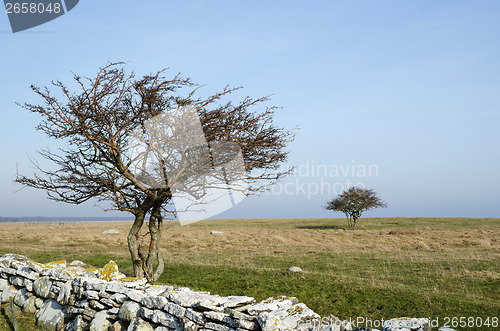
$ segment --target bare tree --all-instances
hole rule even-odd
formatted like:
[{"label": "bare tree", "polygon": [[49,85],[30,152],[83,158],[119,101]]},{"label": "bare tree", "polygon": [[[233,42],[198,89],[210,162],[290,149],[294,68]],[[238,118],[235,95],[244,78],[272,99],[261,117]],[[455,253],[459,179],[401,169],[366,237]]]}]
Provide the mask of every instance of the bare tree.
[{"label": "bare tree", "polygon": [[[164,266],[159,247],[163,219],[169,214],[176,213],[168,206],[177,192],[186,192],[198,199],[212,182],[228,182],[232,167],[226,167],[228,171],[214,171],[219,165],[233,162],[236,154],[241,155],[244,178],[240,174],[238,183],[244,182],[243,194],[257,194],[289,172],[280,170],[280,166],[287,158],[286,146],[294,137],[294,130],[286,130],[273,124],[274,107],[264,107],[259,111],[254,110],[269,99],[265,97],[255,99],[248,97],[237,103],[223,100],[239,88],[225,88],[220,92],[203,98],[195,96],[199,87],[190,80],[177,75],[169,79],[163,76],[166,69],[139,78],[133,73],[127,73],[122,62],[103,66],[94,78],[75,76],[73,91],[60,81],[52,82],[52,88],[31,86],[32,90],[44,100],[42,105],[20,104],[23,108],[41,115],[42,121],[36,128],[51,137],[65,141],[67,147],[55,152],[46,149],[39,152],[41,156],[55,164],[55,170],[43,169],[35,162],[36,171],[32,176],[18,175],[15,181],[26,186],[46,190],[49,199],[74,204],[79,204],[92,199],[110,204],[109,210],[117,210],[132,213],[135,219],[128,235],[128,246],[132,260],[135,277],[146,277],[150,283],[156,281],[163,271]],[[208,146],[194,146],[187,135],[193,135],[190,117],[169,126],[164,124],[187,108],[193,110]],[[149,244],[142,245],[140,231],[147,221]],[[169,144],[163,143],[155,134],[168,131]],[[132,141],[145,143],[142,149],[134,152]],[[153,122],[157,130],[149,129]],[[158,123],[162,115],[165,121]]]},{"label": "bare tree", "polygon": [[328,210],[343,212],[347,218],[349,228],[354,229],[358,220],[363,212],[372,209],[381,207],[383,208],[387,207],[387,204],[378,198],[374,190],[354,187],[352,187],[343,192],[335,198],[327,203],[327,204],[324,208]]}]

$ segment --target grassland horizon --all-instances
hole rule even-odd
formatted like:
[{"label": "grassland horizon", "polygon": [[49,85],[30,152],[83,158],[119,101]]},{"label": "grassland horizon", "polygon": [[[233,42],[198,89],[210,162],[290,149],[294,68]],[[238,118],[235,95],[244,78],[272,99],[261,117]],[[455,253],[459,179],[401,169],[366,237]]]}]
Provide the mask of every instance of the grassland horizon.
[{"label": "grassland horizon", "polygon": [[[161,246],[166,269],[158,283],[189,287],[222,295],[248,295],[260,300],[279,295],[295,296],[322,316],[334,315],[344,319],[364,317],[374,320],[405,316],[443,319],[447,317],[497,317],[500,310],[500,218],[420,218],[386,217],[382,218],[361,218],[357,230],[347,230],[346,218],[280,219],[244,219],[206,220],[181,227],[178,222],[165,222]],[[99,267],[112,260],[117,262],[122,272],[130,276],[132,269],[127,247],[127,235],[131,222],[108,222],[66,223],[0,223],[0,254],[13,253],[25,255],[39,262],[48,262],[54,260],[78,260]],[[292,265],[303,269],[303,273],[291,274],[286,271]],[[109,229],[120,230],[119,234],[102,234]],[[222,234],[209,234],[214,230]]]}]

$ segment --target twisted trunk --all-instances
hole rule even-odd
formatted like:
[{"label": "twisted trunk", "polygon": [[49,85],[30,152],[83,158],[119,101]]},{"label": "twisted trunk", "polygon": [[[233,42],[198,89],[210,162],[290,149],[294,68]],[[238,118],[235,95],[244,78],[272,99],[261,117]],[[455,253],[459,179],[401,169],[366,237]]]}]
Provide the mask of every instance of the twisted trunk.
[{"label": "twisted trunk", "polygon": [[[162,273],[164,269],[164,264],[163,260],[161,256],[160,248],[159,244],[161,240],[161,228],[163,220],[161,213],[161,204],[153,207],[150,217],[149,222],[149,233],[150,239],[149,250],[148,255],[143,267],[145,276],[149,283],[154,283],[159,277]],[[156,271],[154,269],[156,265]]]},{"label": "twisted trunk", "polygon": [[143,225],[145,216],[145,212],[141,211],[135,214],[135,219],[127,237],[128,241],[128,246],[132,261],[133,267],[134,277],[140,278],[144,278],[143,266],[144,262],[143,257],[140,250],[140,231]]},{"label": "twisted trunk", "polygon": [[[145,277],[149,283],[154,283],[160,276],[164,269],[164,263],[160,252],[161,230],[163,219],[161,206],[172,197],[169,189],[159,192],[155,199],[147,199],[136,209],[135,216],[135,220],[128,234],[128,245],[133,264],[134,277],[141,278]],[[141,236],[140,232],[144,223],[145,218],[148,213],[150,214],[148,225],[149,245],[143,245],[148,249],[146,253],[141,252]]]}]

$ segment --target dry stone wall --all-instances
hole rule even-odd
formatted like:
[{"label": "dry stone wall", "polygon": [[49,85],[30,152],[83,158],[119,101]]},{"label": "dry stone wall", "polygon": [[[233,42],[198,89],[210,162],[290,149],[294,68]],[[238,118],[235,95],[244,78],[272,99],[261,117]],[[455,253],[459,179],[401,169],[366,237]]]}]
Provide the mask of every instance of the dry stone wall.
[{"label": "dry stone wall", "polygon": [[[258,303],[254,298],[246,296],[228,296],[224,297],[196,291],[184,287],[178,288],[162,285],[148,285],[144,279],[127,278],[119,271],[117,265],[112,261],[102,268],[97,269],[86,265],[78,260],[68,264],[64,261],[57,261],[45,264],[37,263],[24,256],[13,254],[7,254],[0,257],[0,299],[3,304],[11,301],[22,309],[23,313],[36,315],[36,324],[43,330],[57,331],[61,330],[74,331],[117,331],[121,330],[160,331],[174,330],[203,331],[223,331],[294,330],[331,331],[356,330],[348,323],[342,323],[334,317],[327,320],[339,322],[323,324],[319,315],[293,297],[273,297]],[[392,327],[384,327],[386,331],[403,330],[429,330],[426,319],[392,319]],[[411,324],[412,328],[406,328]]]}]

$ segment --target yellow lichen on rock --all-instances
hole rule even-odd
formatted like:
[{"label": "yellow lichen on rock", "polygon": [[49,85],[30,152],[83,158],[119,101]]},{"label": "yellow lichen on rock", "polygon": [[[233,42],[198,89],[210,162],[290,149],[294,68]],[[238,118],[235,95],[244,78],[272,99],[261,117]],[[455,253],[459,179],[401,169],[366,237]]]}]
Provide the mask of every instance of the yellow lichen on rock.
[{"label": "yellow lichen on rock", "polygon": [[116,279],[117,281],[122,282],[132,282],[136,281],[141,280],[141,278],[131,277],[124,277],[122,278]]},{"label": "yellow lichen on rock", "polygon": [[303,311],[303,308],[299,306],[295,306],[293,307],[292,307],[288,309],[287,310],[288,316],[293,316]]},{"label": "yellow lichen on rock", "polygon": [[98,269],[98,274],[99,278],[106,281],[117,280],[125,277],[125,275],[119,272],[117,264],[113,261],[109,261],[103,268]]},{"label": "yellow lichen on rock", "polygon": [[66,268],[66,260],[56,260],[58,261],[54,261],[43,264],[44,267],[47,268],[57,268],[57,269],[61,268]]}]

